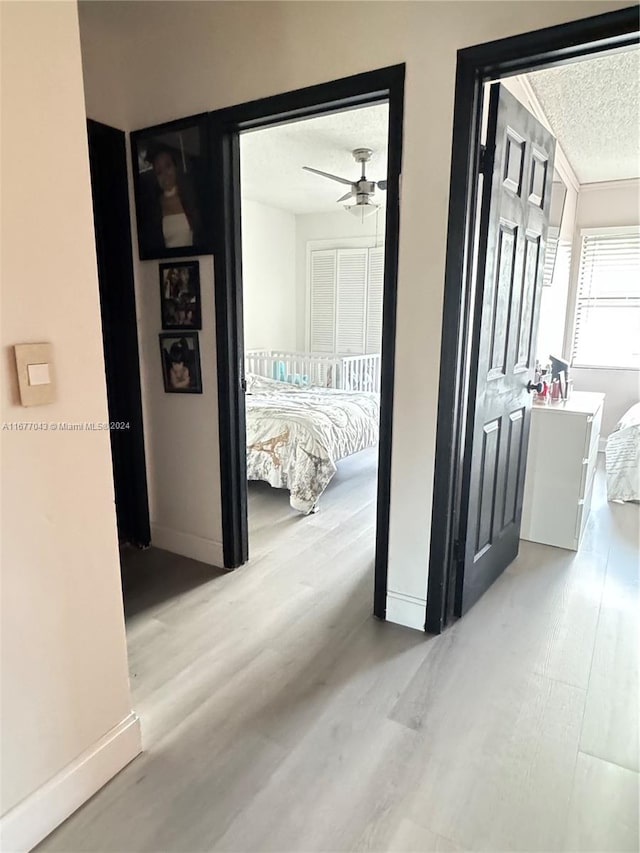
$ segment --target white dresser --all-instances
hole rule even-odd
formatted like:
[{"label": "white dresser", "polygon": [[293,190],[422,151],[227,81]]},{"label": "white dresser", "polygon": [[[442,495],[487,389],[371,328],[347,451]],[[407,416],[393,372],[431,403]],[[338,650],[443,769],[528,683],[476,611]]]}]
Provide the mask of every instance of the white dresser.
[{"label": "white dresser", "polygon": [[521,533],[523,539],[574,550],[578,549],[590,509],[599,443],[600,426],[605,395],[601,393],[574,392],[567,402],[533,406],[527,460]]}]

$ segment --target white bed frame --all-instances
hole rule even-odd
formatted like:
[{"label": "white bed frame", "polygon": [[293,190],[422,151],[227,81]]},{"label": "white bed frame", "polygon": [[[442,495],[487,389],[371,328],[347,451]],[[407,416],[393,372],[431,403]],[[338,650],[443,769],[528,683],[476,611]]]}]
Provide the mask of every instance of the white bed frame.
[{"label": "white bed frame", "polygon": [[265,350],[250,350],[245,353],[245,372],[273,379],[280,379],[294,384],[319,386],[345,390],[375,392],[380,393],[380,354],[350,355],[325,354],[302,352],[284,352]]}]

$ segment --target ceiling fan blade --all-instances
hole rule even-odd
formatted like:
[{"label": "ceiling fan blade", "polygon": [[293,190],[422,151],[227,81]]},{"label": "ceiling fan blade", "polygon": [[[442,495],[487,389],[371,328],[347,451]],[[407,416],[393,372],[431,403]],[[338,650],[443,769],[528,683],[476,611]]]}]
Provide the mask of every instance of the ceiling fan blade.
[{"label": "ceiling fan blade", "polygon": [[302,168],[307,171],[320,175],[346,185],[352,186],[353,182],[347,179],[336,176],[326,172],[309,167],[303,166]]},{"label": "ceiling fan blade", "polygon": [[340,203],[349,199],[352,198],[352,192],[350,191],[338,199],[336,203]]},{"label": "ceiling fan blade", "polygon": [[377,186],[383,191],[387,189],[387,180],[384,180],[377,182]]}]

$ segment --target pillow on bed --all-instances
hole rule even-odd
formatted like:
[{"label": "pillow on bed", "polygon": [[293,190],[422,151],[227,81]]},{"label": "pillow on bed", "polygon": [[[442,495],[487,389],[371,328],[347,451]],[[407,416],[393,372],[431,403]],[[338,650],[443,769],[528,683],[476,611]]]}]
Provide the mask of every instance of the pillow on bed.
[{"label": "pillow on bed", "polygon": [[631,407],[622,417],[618,422],[616,426],[616,430],[620,430],[635,426],[640,426],[640,401]]},{"label": "pillow on bed", "polygon": [[269,395],[287,393],[298,393],[301,389],[297,386],[290,383],[264,377],[250,373],[246,373],[246,394],[253,394]]}]

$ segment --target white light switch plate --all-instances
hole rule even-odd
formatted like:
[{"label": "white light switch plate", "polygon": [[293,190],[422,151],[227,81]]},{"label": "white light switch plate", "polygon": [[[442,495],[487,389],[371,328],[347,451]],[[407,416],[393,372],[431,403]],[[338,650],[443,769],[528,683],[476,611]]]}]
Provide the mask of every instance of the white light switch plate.
[{"label": "white light switch plate", "polygon": [[50,384],[50,378],[49,363],[41,363],[37,364],[27,364],[28,372],[29,386]]},{"label": "white light switch plate", "polygon": [[51,343],[39,343],[37,344],[18,344],[14,346],[21,402],[23,406],[32,406],[43,405],[56,401],[55,376],[53,364],[53,353]]}]

